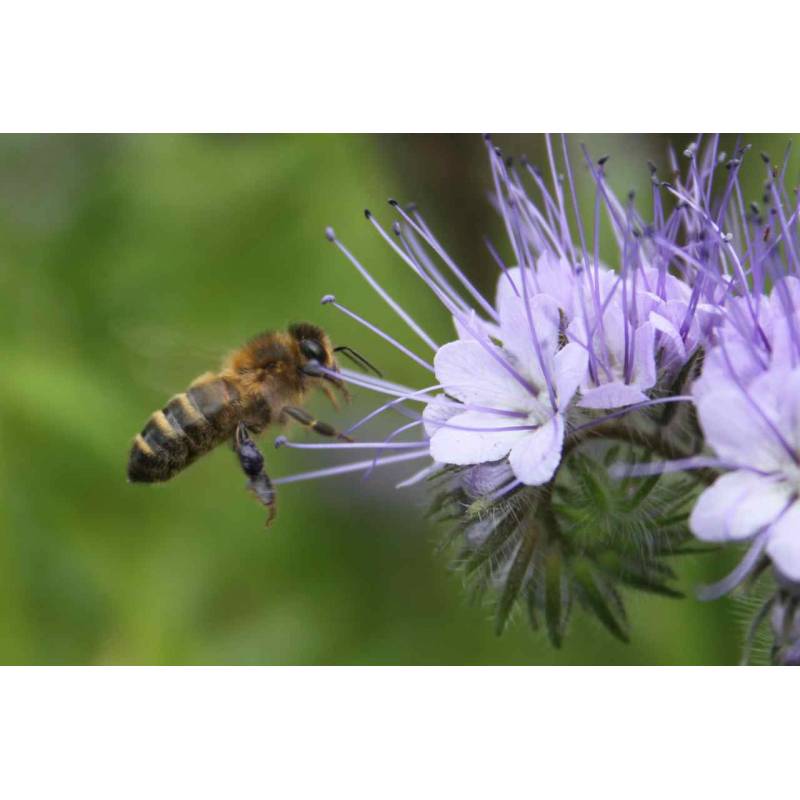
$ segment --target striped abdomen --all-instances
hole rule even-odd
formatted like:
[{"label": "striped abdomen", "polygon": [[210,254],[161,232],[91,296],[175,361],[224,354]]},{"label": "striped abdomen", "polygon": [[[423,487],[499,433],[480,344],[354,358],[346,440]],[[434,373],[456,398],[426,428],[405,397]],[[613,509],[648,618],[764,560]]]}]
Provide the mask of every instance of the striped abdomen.
[{"label": "striped abdomen", "polygon": [[232,383],[221,378],[212,378],[192,385],[186,392],[173,397],[164,409],[155,412],[135,439],[131,450],[128,465],[128,479],[135,482],[150,482],[165,481],[225,440],[232,437],[240,417],[239,393]]}]

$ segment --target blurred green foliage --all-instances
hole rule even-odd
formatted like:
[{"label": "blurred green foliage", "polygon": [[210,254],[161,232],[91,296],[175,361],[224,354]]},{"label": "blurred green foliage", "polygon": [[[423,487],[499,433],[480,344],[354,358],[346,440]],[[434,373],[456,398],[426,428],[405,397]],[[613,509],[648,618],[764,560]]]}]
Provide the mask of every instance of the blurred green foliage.
[{"label": "blurred green foliage", "polygon": [[[732,663],[738,658],[741,630],[729,603],[630,596],[632,645],[615,643],[596,623],[578,618],[562,651],[555,651],[521,621],[497,639],[488,609],[468,605],[458,578],[435,547],[439,532],[423,521],[424,493],[397,493],[389,473],[363,483],[358,476],[287,486],[280,490],[278,521],[266,531],[262,508],[247,496],[233,455],[222,447],[165,486],[130,486],[124,480],[129,442],[152,411],[252,334],[298,319],[317,321],[339,342],[358,347],[392,379],[424,385],[416,367],[320,302],[328,291],[410,343],[408,333],[322,235],[328,223],[390,290],[442,342],[449,336],[449,320],[362,218],[365,205],[387,221],[386,197],[418,201],[442,241],[487,291],[495,280],[480,237],[501,232],[486,200],[488,177],[480,136],[0,136],[0,436],[0,662],[8,664],[336,664]],[[665,137],[585,137],[594,153],[611,152],[611,182],[623,192],[632,184],[649,193],[646,157],[662,162]],[[272,450],[270,432],[262,443],[273,476],[334,463],[330,455]],[[731,559],[715,556],[682,564],[683,589],[721,576]],[[353,405],[337,414],[320,397],[313,406],[341,424],[374,407],[376,396],[357,389]],[[544,159],[538,137],[505,137],[510,149]],[[781,147],[786,138],[756,137],[756,148]]]}]

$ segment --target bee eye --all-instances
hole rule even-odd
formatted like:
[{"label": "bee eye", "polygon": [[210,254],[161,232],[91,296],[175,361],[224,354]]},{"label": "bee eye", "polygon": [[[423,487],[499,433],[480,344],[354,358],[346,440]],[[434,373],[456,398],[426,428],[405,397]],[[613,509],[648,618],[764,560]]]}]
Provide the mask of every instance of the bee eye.
[{"label": "bee eye", "polygon": [[305,357],[324,363],[325,359],[325,352],[321,345],[318,341],[310,339],[303,339],[300,343],[300,349]]}]

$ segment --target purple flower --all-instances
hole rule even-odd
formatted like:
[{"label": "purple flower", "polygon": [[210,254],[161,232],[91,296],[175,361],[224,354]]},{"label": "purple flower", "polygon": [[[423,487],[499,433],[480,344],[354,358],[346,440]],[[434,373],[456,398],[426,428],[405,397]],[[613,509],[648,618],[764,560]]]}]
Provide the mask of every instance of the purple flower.
[{"label": "purple flower", "polygon": [[735,541],[756,540],[757,549],[764,549],[782,575],[793,581],[800,581],[800,400],[800,368],[790,369],[780,367],[763,372],[746,386],[731,380],[705,392],[696,403],[707,444],[729,469],[701,494],[691,515],[690,523],[693,534],[706,541]]},{"label": "purple flower", "polygon": [[434,361],[435,373],[447,397],[455,399],[457,403],[438,398],[428,405],[425,416],[432,458],[443,464],[467,465],[498,461],[507,457],[513,473],[520,482],[529,485],[543,484],[552,477],[560,462],[565,430],[565,415],[574,395],[586,372],[588,361],[586,350],[575,343],[559,344],[559,310],[555,301],[544,293],[531,297],[525,301],[507,286],[507,278],[502,276],[498,293],[499,334],[502,345],[470,337],[446,344],[437,353]]},{"label": "purple flower", "polygon": [[[341,378],[394,398],[345,431],[351,433],[389,409],[402,412],[419,423],[403,425],[388,438],[393,441],[408,429],[424,435],[407,445],[430,455],[433,463],[418,475],[427,475],[445,465],[461,467],[507,463],[516,485],[538,486],[551,480],[559,467],[566,437],[574,430],[584,431],[625,409],[634,410],[666,398],[653,396],[675,375],[706,338],[709,326],[702,322],[707,302],[684,280],[692,271],[677,255],[680,230],[675,214],[661,216],[659,223],[644,224],[632,202],[620,203],[605,181],[604,158],[593,164],[586,154],[586,166],[596,186],[595,216],[591,223],[580,218],[565,137],[560,138],[566,177],[557,175],[551,139],[546,139],[554,189],[550,191],[540,171],[522,160],[519,168],[507,163],[487,137],[487,149],[494,189],[492,200],[506,227],[510,266],[492,244],[488,247],[499,272],[494,302],[483,297],[438,241],[419,212],[390,201],[398,217],[387,231],[369,211],[365,217],[407,267],[415,273],[453,319],[456,339],[441,345],[433,341],[407,310],[403,309],[329,229],[326,235],[434,356],[432,363],[329,295],[323,300],[366,326],[434,376],[432,383],[418,390],[343,370]],[[618,247],[618,260],[609,267],[599,260],[597,231],[603,210],[611,224]],[[376,441],[374,465],[384,462],[382,444]],[[324,471],[324,475],[358,468],[353,464]],[[568,222],[568,203],[578,223],[573,227]],[[420,403],[425,405],[421,416],[407,406]],[[340,444],[317,446],[343,450]],[[570,188],[571,199],[564,193],[565,182]],[[535,201],[531,188],[542,198]]]},{"label": "purple flower", "polygon": [[703,372],[692,388],[706,443],[715,453],[726,472],[700,496],[691,516],[691,528],[697,537],[709,541],[754,541],[753,550],[765,551],[782,577],[800,582],[800,345],[797,304],[800,283],[792,275],[777,282],[769,297],[750,293],[727,304],[725,321],[717,333],[717,344],[708,352]]}]

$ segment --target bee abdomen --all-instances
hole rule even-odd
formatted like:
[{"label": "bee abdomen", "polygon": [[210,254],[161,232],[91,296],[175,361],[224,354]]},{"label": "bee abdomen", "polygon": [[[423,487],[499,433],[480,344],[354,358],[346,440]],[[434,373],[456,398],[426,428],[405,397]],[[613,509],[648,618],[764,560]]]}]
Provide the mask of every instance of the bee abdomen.
[{"label": "bee abdomen", "polygon": [[238,419],[238,391],[229,383],[219,378],[190,387],[187,392],[176,396],[162,410],[155,412],[133,443],[128,464],[128,479],[135,482],[155,482],[167,480],[193,462],[196,458],[212,449],[232,434]]}]

